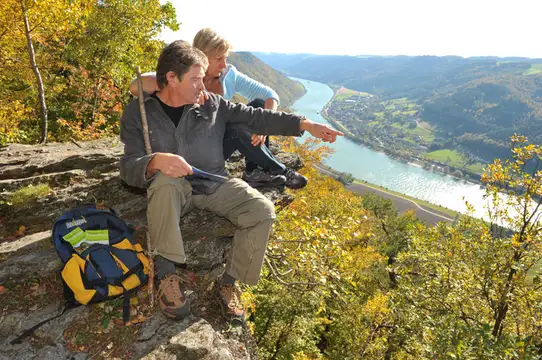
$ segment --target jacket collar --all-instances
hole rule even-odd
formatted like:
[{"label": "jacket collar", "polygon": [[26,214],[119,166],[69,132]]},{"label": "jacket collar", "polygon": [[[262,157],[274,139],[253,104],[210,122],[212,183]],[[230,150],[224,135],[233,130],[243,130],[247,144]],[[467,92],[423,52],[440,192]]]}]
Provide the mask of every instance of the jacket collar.
[{"label": "jacket collar", "polygon": [[[183,111],[183,116],[189,112],[192,111],[194,112],[197,118],[206,119],[209,117],[203,114],[201,107],[199,104],[186,104],[187,108]],[[150,101],[156,101],[157,105],[160,106],[157,99],[156,99],[151,96],[153,95],[146,92],[143,92],[144,98],[144,103],[148,103]]]},{"label": "jacket collar", "polygon": [[[156,99],[151,96],[157,92],[150,94],[146,92],[143,92],[144,98],[144,102],[153,101],[151,100],[157,101]],[[190,109],[198,108],[201,106],[198,104],[185,104],[189,107],[187,108]]]}]

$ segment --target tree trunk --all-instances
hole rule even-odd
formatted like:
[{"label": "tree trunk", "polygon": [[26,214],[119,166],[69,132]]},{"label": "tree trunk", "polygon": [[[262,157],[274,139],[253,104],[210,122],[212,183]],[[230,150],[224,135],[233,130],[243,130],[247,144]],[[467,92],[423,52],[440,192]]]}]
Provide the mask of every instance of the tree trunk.
[{"label": "tree trunk", "polygon": [[279,353],[282,347],[284,342],[287,340],[290,333],[293,327],[295,318],[296,318],[296,314],[294,314],[290,320],[288,325],[286,329],[282,330],[276,342],[275,347],[275,351],[270,360],[276,360]]},{"label": "tree trunk", "polygon": [[[509,295],[513,292],[514,288],[513,280],[514,276],[517,272],[515,268],[511,268],[508,275],[503,292],[499,301],[497,308],[495,312],[495,323],[492,331],[492,335],[497,338],[501,336],[504,324],[503,323],[506,317],[509,306]],[[518,262],[520,258],[521,254],[519,251],[516,251],[514,255],[512,265]]]},{"label": "tree trunk", "polygon": [[89,123],[93,124],[95,119],[96,109],[98,105],[98,101],[100,88],[101,84],[101,75],[98,77],[98,81],[95,87],[93,104],[92,108],[91,117],[91,122]]},{"label": "tree trunk", "polygon": [[43,83],[41,75],[38,67],[36,62],[34,49],[30,34],[30,27],[27,15],[27,11],[24,2],[24,0],[20,0],[23,18],[25,26],[25,33],[27,41],[28,48],[30,60],[31,65],[37,81],[38,87],[38,98],[41,108],[41,113],[42,127],[40,143],[47,143],[47,130],[48,125],[47,120],[47,110],[45,100],[45,96]]},{"label": "tree trunk", "polygon": [[272,321],[273,314],[272,314],[268,316],[266,323],[262,332],[258,339],[257,338],[256,344],[259,345],[267,333]]},{"label": "tree trunk", "polygon": [[389,271],[388,274],[389,274],[390,286],[391,289],[396,289],[398,286],[397,275],[393,266],[395,262],[395,256],[391,254],[388,258]]}]

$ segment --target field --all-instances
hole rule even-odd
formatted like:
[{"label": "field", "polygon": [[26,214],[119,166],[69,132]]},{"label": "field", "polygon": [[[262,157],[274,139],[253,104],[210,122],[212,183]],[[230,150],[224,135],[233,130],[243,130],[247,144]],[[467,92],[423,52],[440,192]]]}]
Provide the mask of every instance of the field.
[{"label": "field", "polygon": [[542,64],[532,64],[530,68],[526,70],[526,71],[522,74],[527,76],[530,75],[534,75],[540,73],[542,73]]},{"label": "field", "polygon": [[355,95],[369,95],[366,93],[360,92],[342,87],[338,89],[335,95],[334,100],[339,101],[343,101]]},{"label": "field", "polygon": [[454,150],[447,149],[439,150],[427,153],[426,156],[428,159],[438,161],[458,168],[462,168],[466,167],[468,170],[479,173],[483,172],[483,164],[479,163],[469,164],[471,165],[466,166],[465,162],[458,151]]}]

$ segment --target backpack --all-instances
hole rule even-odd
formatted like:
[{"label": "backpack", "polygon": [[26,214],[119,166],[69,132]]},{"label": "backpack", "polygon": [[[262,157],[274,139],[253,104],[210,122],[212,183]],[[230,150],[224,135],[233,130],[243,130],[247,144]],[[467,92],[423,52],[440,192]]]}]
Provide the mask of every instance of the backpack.
[{"label": "backpack", "polygon": [[[52,232],[52,243],[63,264],[61,275],[64,286],[64,307],[60,314],[33,326],[11,343],[17,343],[43,324],[60,316],[66,311],[81,304],[85,305],[123,296],[123,318],[125,324],[129,321],[130,311],[130,296],[148,281],[149,265],[149,260],[144,254],[141,245],[134,242],[131,232],[125,222],[117,216],[113,209],[103,210],[99,209],[94,205],[84,205],[66,212],[55,221]],[[75,249],[84,244],[91,245],[87,248],[80,252]]]},{"label": "backpack", "polygon": [[[105,210],[97,209],[95,205],[85,205],[66,212],[55,221],[52,234],[52,242],[63,264],[63,268],[61,272],[63,282],[77,303],[84,305],[123,296],[129,301],[129,295],[148,281],[149,263],[140,244],[135,243],[126,223],[118,217],[113,209]],[[86,250],[79,252],[74,248],[81,243],[92,244]]]}]

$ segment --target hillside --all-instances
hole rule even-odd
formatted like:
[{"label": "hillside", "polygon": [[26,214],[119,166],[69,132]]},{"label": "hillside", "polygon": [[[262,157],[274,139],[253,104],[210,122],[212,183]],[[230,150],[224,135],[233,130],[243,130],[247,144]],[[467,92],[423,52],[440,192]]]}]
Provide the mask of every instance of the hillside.
[{"label": "hillside", "polygon": [[[113,300],[76,308],[42,326],[19,344],[10,343],[19,333],[54,315],[62,303],[62,283],[59,275],[60,261],[49,239],[53,219],[76,205],[95,202],[114,209],[133,228],[136,241],[144,243],[146,224],[146,192],[133,190],[121,182],[117,164],[123,150],[118,137],[87,142],[30,146],[14,144],[0,150],[0,161],[7,165],[0,169],[0,328],[0,359],[228,359],[300,359],[341,360],[370,359],[435,359],[449,353],[448,358],[509,360],[499,354],[522,354],[522,360],[540,359],[542,336],[538,326],[542,320],[542,304],[540,247],[542,247],[540,209],[529,210],[529,205],[542,187],[542,178],[522,172],[519,164],[542,151],[541,146],[532,146],[519,139],[518,159],[511,165],[495,166],[487,173],[488,196],[494,196],[493,210],[515,206],[524,210],[516,215],[494,212],[496,221],[506,218],[525,233],[509,234],[467,215],[450,224],[427,226],[417,221],[412,212],[398,213],[391,203],[367,191],[360,197],[346,190],[341,183],[317,173],[313,166],[330,154],[326,148],[314,148],[314,144],[295,145],[284,139],[274,150],[288,166],[305,165],[301,171],[311,180],[305,188],[293,192],[269,188],[263,193],[277,204],[277,214],[259,282],[256,286],[243,286],[243,302],[248,312],[245,322],[226,321],[221,314],[213,288],[228,253],[235,228],[226,218],[196,208],[180,220],[187,256],[187,269],[177,271],[185,280],[192,313],[184,321],[173,321],[151,306],[145,288],[130,302],[133,321],[125,326],[122,321],[122,301]],[[515,184],[528,190],[508,201],[496,196],[497,187]],[[244,162],[238,160],[227,165],[231,176],[241,176]]]},{"label": "hillside", "polygon": [[246,52],[237,52],[230,54],[228,61],[235,66],[238,70],[254,79],[259,81],[275,90],[278,94],[280,98],[280,108],[286,108],[291,107],[296,100],[304,94],[305,90],[301,84],[290,79],[278,71],[267,65],[250,53]]},{"label": "hillside", "polygon": [[[332,56],[259,54],[264,61],[290,75],[339,86],[375,95],[383,101],[405,98],[420,108],[417,117],[435,127],[435,135],[429,150],[454,149],[490,161],[496,157],[506,156],[510,136],[516,133],[528,136],[535,143],[542,143],[542,59],[482,57],[474,58],[423,56],[411,57],[405,56],[377,57]],[[360,117],[370,120],[375,114],[365,113]]]}]

